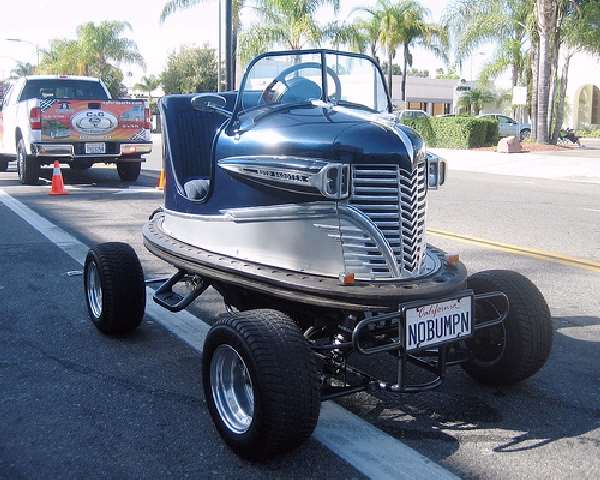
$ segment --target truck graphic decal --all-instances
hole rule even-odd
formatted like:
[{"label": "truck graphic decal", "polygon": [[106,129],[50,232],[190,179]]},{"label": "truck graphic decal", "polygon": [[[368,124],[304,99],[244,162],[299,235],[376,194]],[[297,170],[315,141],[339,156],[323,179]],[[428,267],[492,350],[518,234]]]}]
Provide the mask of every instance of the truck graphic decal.
[{"label": "truck graphic decal", "polygon": [[92,100],[58,99],[40,99],[41,119],[41,141],[71,141],[104,140],[117,141],[148,140],[145,130],[144,103],[138,102],[115,100],[96,101]]}]

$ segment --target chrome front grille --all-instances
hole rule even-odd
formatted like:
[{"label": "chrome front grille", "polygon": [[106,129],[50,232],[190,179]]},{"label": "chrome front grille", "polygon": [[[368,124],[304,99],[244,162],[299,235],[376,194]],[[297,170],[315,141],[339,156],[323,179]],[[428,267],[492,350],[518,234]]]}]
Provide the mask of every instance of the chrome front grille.
[{"label": "chrome front grille", "polygon": [[[426,202],[426,179],[425,164],[421,163],[411,172],[401,169],[396,165],[353,165],[352,170],[352,192],[349,204],[364,213],[376,226],[383,235],[393,253],[402,278],[420,275],[426,248],[424,237]],[[341,225],[341,238],[347,270],[364,279],[393,278],[394,276],[376,244],[369,239],[367,235],[349,221],[343,221]]]}]

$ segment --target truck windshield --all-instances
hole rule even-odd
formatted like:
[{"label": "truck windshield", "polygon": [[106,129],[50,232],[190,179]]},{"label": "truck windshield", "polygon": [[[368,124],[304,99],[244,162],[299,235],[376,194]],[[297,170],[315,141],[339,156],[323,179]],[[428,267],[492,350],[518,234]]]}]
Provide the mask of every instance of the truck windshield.
[{"label": "truck windshield", "polygon": [[65,98],[87,100],[108,100],[107,93],[99,82],[90,80],[58,79],[32,79],[27,81],[20,98],[21,101],[36,98]]},{"label": "truck windshield", "polygon": [[[320,53],[306,52],[300,52],[292,54],[273,54],[261,58],[248,69],[241,93],[241,111],[276,105],[288,105],[306,103],[323,98],[322,58]],[[369,58],[341,53],[328,52],[325,56],[326,61],[327,101],[335,104],[381,112],[388,111],[388,100],[379,69]]]}]

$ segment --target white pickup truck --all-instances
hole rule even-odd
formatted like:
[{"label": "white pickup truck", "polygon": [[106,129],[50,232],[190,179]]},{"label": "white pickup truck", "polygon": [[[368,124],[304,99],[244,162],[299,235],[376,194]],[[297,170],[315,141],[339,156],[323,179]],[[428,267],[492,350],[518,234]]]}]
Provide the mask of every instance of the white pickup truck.
[{"label": "white pickup truck", "polygon": [[107,89],[99,79],[88,77],[56,75],[33,75],[15,81],[9,88],[0,104],[0,172],[7,169],[9,160],[16,159],[19,178],[23,184],[36,184],[39,179],[41,165],[51,165],[57,158],[62,163],[68,163],[70,168],[81,170],[89,168],[95,163],[116,163],[119,176],[123,181],[135,181],[139,176],[144,154],[151,152],[150,119],[148,104],[144,100],[112,99]]}]

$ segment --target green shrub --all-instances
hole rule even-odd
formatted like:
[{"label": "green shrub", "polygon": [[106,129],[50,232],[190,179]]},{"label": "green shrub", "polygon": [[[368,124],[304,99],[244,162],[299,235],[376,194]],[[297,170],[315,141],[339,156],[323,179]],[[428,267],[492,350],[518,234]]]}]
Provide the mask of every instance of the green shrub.
[{"label": "green shrub", "polygon": [[402,123],[407,126],[412,128],[418,132],[428,145],[433,146],[434,140],[435,142],[435,137],[429,117],[419,117],[417,118],[411,118],[402,120]]},{"label": "green shrub", "polygon": [[586,138],[600,138],[600,128],[596,128],[598,129],[584,129],[578,130],[576,131],[576,135]]},{"label": "green shrub", "polygon": [[457,116],[453,117],[440,117],[409,119],[403,121],[404,124],[414,129],[422,136],[429,146],[435,147],[452,148],[470,148],[496,145],[498,134],[498,125],[496,120],[469,116]]}]

